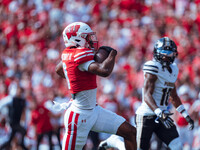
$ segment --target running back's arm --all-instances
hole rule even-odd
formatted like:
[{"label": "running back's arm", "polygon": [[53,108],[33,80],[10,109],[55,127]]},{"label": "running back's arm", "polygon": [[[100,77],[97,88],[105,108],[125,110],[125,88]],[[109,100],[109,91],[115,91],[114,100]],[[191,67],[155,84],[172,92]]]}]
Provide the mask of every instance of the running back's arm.
[{"label": "running back's arm", "polygon": [[115,58],[117,54],[117,51],[116,50],[112,50],[107,58],[101,63],[95,62],[91,63],[88,69],[88,72],[104,77],[106,77],[110,75],[114,67],[115,62]]}]

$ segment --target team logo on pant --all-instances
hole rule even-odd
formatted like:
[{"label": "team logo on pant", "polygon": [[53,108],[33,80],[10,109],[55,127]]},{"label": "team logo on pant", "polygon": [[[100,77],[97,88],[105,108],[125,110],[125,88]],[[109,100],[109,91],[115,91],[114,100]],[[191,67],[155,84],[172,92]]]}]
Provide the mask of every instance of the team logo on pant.
[{"label": "team logo on pant", "polygon": [[86,123],[86,119],[84,119],[83,118],[82,123]]}]

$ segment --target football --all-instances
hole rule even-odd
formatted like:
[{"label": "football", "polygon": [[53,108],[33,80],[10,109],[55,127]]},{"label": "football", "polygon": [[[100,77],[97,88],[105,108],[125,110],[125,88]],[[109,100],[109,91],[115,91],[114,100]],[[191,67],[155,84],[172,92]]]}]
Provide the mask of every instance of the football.
[{"label": "football", "polygon": [[100,48],[97,52],[94,57],[94,60],[99,63],[101,63],[108,57],[109,53],[109,52],[102,48]]}]

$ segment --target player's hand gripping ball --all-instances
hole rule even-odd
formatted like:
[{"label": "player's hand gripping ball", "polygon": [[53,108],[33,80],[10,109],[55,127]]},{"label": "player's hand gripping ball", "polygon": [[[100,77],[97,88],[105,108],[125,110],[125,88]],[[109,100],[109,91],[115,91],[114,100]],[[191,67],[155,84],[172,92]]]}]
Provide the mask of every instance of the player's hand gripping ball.
[{"label": "player's hand gripping ball", "polygon": [[99,63],[102,63],[108,56],[113,49],[114,48],[112,48],[108,46],[101,46],[98,50],[94,57],[94,60]]}]

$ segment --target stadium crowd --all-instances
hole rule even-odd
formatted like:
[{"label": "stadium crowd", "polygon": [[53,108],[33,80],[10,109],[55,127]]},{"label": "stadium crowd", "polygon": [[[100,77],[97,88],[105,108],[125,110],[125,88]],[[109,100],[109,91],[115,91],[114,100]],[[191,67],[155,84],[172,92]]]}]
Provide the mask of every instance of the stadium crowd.
[{"label": "stadium crowd", "polygon": [[[25,145],[31,149],[36,149],[37,135],[51,132],[52,135],[61,133],[58,137],[62,140],[62,114],[52,111],[52,100],[57,101],[69,101],[71,96],[67,88],[67,83],[55,73],[55,66],[60,60],[61,51],[65,48],[62,37],[62,32],[67,24],[77,21],[81,21],[89,24],[96,33],[99,41],[99,46],[108,45],[116,49],[118,54],[114,70],[110,77],[106,78],[98,78],[98,104],[123,116],[134,125],[134,119],[135,111],[141,102],[141,95],[143,83],[143,77],[142,66],[145,61],[152,59],[153,43],[161,37],[167,36],[174,40],[178,47],[178,58],[176,61],[179,67],[179,72],[177,86],[178,93],[181,99],[195,121],[195,128],[193,131],[185,130],[187,124],[183,118],[173,110],[174,114],[174,118],[178,128],[186,149],[200,150],[200,61],[200,0],[95,0],[97,1],[84,0],[0,0],[0,104],[8,96],[15,96],[18,87],[23,88],[26,102],[25,116],[20,118],[27,132],[25,136]],[[8,139],[10,132],[10,128],[8,124],[7,109],[0,109],[0,146]],[[95,149],[95,144],[99,142],[96,138],[92,138],[88,138],[87,149]],[[59,149],[58,140],[53,135],[52,142],[53,145],[58,144],[57,148]],[[41,113],[41,107],[43,114],[47,120],[41,119],[37,113]],[[96,135],[102,141],[107,135]],[[41,143],[44,145],[49,141],[43,140]],[[44,121],[38,121],[39,118]],[[90,133],[92,137],[94,133]]]}]

